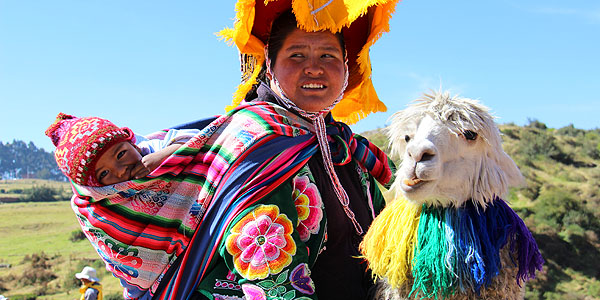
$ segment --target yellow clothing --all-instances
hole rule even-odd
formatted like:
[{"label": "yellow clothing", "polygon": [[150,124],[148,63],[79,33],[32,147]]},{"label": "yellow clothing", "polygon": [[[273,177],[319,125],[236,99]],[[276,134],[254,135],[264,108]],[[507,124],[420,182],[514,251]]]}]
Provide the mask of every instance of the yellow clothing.
[{"label": "yellow clothing", "polygon": [[96,300],[102,300],[103,298],[102,289],[102,285],[98,282],[93,282],[91,281],[81,286],[79,290],[81,294],[80,300],[90,300],[85,298],[87,290],[91,288],[97,290],[98,294]]}]

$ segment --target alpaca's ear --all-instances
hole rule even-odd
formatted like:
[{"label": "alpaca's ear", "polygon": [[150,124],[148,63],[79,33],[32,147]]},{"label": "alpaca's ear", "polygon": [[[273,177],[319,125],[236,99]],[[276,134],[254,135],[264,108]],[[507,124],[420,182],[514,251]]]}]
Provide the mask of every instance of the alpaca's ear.
[{"label": "alpaca's ear", "polygon": [[520,187],[525,185],[525,180],[518,167],[516,164],[508,154],[501,150],[498,156],[498,164],[505,174],[506,174],[508,187]]},{"label": "alpaca's ear", "polygon": [[496,197],[505,197],[508,193],[509,187],[522,185],[524,181],[522,176],[518,168],[512,159],[501,149],[488,153],[481,159],[478,176],[474,183],[472,199],[483,206],[487,203],[491,202]]}]

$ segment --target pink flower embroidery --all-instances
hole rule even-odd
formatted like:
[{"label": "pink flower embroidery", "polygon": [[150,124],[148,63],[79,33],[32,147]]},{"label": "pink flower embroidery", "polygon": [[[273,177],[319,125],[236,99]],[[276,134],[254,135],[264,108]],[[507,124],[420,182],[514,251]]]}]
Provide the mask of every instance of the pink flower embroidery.
[{"label": "pink flower embroidery", "polygon": [[293,197],[298,215],[298,222],[296,230],[299,232],[301,240],[304,242],[308,240],[311,234],[315,234],[319,232],[320,227],[320,223],[323,217],[322,206],[322,199],[316,185],[309,180],[308,176],[299,176],[294,178],[293,183]]},{"label": "pink flower embroidery", "polygon": [[264,291],[264,290],[257,286],[250,284],[242,284],[242,289],[244,293],[245,298],[248,300],[264,300],[266,299],[266,295]]},{"label": "pink flower embroidery", "polygon": [[250,280],[266,278],[270,274],[276,274],[291,263],[292,257],[296,252],[296,246],[294,241],[291,236],[293,230],[292,223],[285,214],[279,214],[279,208],[274,205],[262,205],[244,217],[230,229],[231,234],[226,238],[226,249],[233,257],[235,269],[245,278]]}]

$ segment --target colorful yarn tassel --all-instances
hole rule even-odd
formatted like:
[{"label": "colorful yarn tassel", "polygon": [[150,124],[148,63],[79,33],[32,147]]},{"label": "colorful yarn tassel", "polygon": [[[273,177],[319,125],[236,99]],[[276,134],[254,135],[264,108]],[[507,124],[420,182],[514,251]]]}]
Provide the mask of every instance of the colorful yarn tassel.
[{"label": "colorful yarn tassel", "polygon": [[485,265],[481,253],[480,243],[477,235],[475,235],[472,220],[469,215],[464,212],[464,209],[459,209],[455,217],[450,221],[451,227],[455,229],[457,248],[457,268],[456,272],[458,279],[458,285],[461,291],[470,290],[478,290],[478,287],[482,285],[485,273]]},{"label": "colorful yarn tassel", "polygon": [[515,266],[518,262],[517,284],[535,277],[535,271],[542,269],[543,261],[537,245],[531,233],[516,213],[499,197],[484,209],[469,201],[463,208],[435,208],[424,205],[420,208],[404,200],[395,201],[385,208],[372,224],[361,245],[361,250],[375,276],[379,278],[386,278],[392,287],[398,288],[407,283],[412,273],[413,281],[409,297],[422,298],[446,298],[462,291],[470,291],[479,294],[481,288],[489,286],[503,267],[500,252],[502,248],[509,250]]},{"label": "colorful yarn tassel", "polygon": [[419,222],[420,206],[411,203],[403,199],[398,199],[393,202],[388,204],[385,209],[381,212],[371,225],[360,246],[363,256],[369,263],[369,267],[378,278],[387,278],[389,284],[394,287],[399,287],[406,282],[410,275],[414,248],[417,238],[417,231]]},{"label": "colorful yarn tassel", "polygon": [[416,247],[414,256],[412,274],[415,279],[409,296],[422,296],[428,298],[436,298],[440,295],[444,297],[451,295],[453,291],[451,287],[454,275],[453,270],[446,265],[449,246],[454,241],[446,239],[450,234],[445,233],[448,229],[445,225],[445,210],[423,205],[418,230],[418,241]]},{"label": "colorful yarn tassel", "polygon": [[524,281],[535,278],[535,271],[541,271],[545,260],[542,257],[537,244],[531,233],[524,223],[522,219],[508,206],[506,202],[501,199],[497,198],[495,203],[505,211],[508,222],[513,225],[508,235],[508,241],[510,244],[510,249],[513,254],[516,250],[519,269],[517,275],[517,282],[520,287],[522,281]]}]

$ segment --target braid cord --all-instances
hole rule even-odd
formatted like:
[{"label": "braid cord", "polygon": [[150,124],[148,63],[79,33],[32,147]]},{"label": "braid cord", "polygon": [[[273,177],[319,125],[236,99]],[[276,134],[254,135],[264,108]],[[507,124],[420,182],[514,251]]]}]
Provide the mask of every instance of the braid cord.
[{"label": "braid cord", "polygon": [[291,100],[287,96],[281,87],[270,67],[270,61],[267,60],[266,65],[268,69],[267,73],[271,75],[280,96],[279,98],[288,109],[292,109],[296,111],[302,116],[312,121],[315,129],[315,133],[322,154],[325,167],[334,189],[334,191],[346,215],[353,225],[357,235],[362,236],[364,232],[363,228],[356,219],[355,215],[349,205],[349,198],[340,181],[334,169],[326,131],[326,125],[323,117],[342,100],[344,94],[343,92],[346,88],[348,84],[348,78],[349,74],[346,60],[345,67],[345,77],[343,86],[339,95],[332,104],[318,112],[309,112],[300,108]]}]

